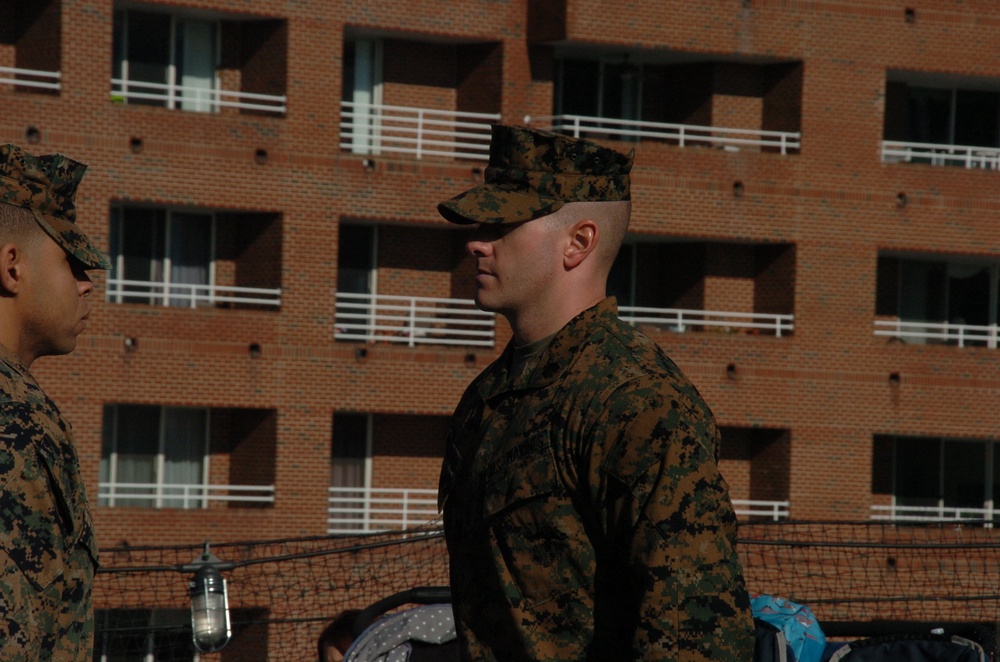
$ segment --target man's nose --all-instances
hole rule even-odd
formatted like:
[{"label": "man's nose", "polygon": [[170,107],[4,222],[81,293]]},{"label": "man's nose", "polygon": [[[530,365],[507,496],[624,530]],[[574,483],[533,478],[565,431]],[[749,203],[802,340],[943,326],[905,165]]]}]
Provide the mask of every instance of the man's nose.
[{"label": "man's nose", "polygon": [[87,273],[83,273],[77,276],[78,292],[81,297],[85,297],[90,295],[94,288],[94,284]]},{"label": "man's nose", "polygon": [[468,241],[465,246],[468,253],[475,257],[482,257],[488,254],[491,249],[491,244],[488,242],[477,238],[473,238]]}]

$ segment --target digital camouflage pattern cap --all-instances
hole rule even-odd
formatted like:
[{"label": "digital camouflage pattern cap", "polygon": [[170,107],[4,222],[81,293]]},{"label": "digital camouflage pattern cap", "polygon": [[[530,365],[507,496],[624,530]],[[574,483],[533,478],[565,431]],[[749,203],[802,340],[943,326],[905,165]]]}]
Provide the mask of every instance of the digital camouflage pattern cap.
[{"label": "digital camouflage pattern cap", "polygon": [[86,165],[59,154],[36,156],[29,154],[15,144],[0,145],[0,202],[28,209],[45,232],[68,253],[88,268],[110,269],[111,265],[108,259],[91,241],[76,224],[75,193],[86,170]]},{"label": "digital camouflage pattern cap", "polygon": [[633,160],[633,151],[626,155],[591,141],[519,126],[493,125],[489,164],[485,171],[484,183],[438,205],[438,211],[448,221],[461,224],[480,223],[514,223],[536,219],[555,212],[568,202],[603,201],[630,201],[630,172]]}]

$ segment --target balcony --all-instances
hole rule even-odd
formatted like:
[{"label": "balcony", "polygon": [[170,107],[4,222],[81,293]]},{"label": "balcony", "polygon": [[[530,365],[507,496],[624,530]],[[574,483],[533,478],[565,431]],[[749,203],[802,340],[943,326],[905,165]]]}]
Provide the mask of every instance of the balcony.
[{"label": "balcony", "polygon": [[183,10],[136,3],[116,2],[113,27],[111,100],[117,104],[157,106],[169,109],[206,113],[234,112],[251,114],[282,115],[286,112],[287,66],[287,19],[249,17],[224,12]]},{"label": "balcony", "polygon": [[62,2],[58,0],[3,0],[0,4],[0,90],[20,92],[58,94],[61,88],[62,26]]},{"label": "balcony", "polygon": [[473,300],[337,292],[335,340],[400,343],[413,347],[419,344],[433,345],[493,347],[495,342],[495,314],[477,309]]},{"label": "balcony", "polygon": [[794,300],[795,246],[791,244],[762,244],[671,240],[637,235],[628,237],[617,257],[608,279],[608,292],[617,298],[621,318],[647,331],[743,333],[753,335],[789,336],[794,330]]},{"label": "balcony", "polygon": [[500,114],[447,111],[410,107],[343,101],[341,105],[341,148],[357,154],[406,154],[418,159],[429,157],[458,158],[483,161],[488,160],[491,137],[491,125],[500,121]]},{"label": "balcony", "polygon": [[177,484],[135,483],[101,482],[98,485],[98,500],[100,505],[108,507],[140,505],[146,507],[163,508],[168,507],[185,509],[208,508],[210,502],[274,504],[275,485],[260,486]]},{"label": "balcony", "polygon": [[621,319],[634,325],[650,325],[679,333],[694,329],[706,330],[715,329],[729,332],[743,329],[750,333],[763,331],[779,337],[794,330],[794,314],[775,314],[707,311],[666,308],[662,309],[630,306],[620,306],[619,311]]},{"label": "balcony", "polygon": [[744,518],[768,519],[774,521],[778,521],[790,518],[790,502],[786,500],[781,501],[732,499],[736,516]]},{"label": "balcony", "polygon": [[214,211],[142,206],[129,202],[112,204],[110,223],[110,253],[112,269],[108,277],[106,299],[113,303],[194,308],[204,306],[274,309],[281,305],[281,248],[282,218],[278,213]]},{"label": "balcony", "polygon": [[870,519],[875,520],[899,522],[982,523],[988,527],[992,527],[994,522],[1000,515],[1000,511],[994,508],[992,502],[986,502],[983,508],[965,508],[941,506],[930,506],[870,505]]},{"label": "balcony", "polygon": [[167,306],[196,308],[203,305],[214,306],[253,306],[276,307],[281,306],[281,288],[258,288],[157,282],[108,278],[107,283],[106,298],[109,302],[118,303],[128,302]]},{"label": "balcony", "polygon": [[577,137],[626,141],[659,140],[680,146],[698,145],[721,148],[727,151],[738,151],[746,147],[763,148],[786,155],[791,151],[798,151],[801,146],[801,132],[732,128],[581,116],[577,115],[555,115],[538,117],[525,116],[525,124]]},{"label": "balcony", "polygon": [[881,250],[878,255],[874,335],[893,339],[910,344],[937,344],[961,347],[978,346],[996,350],[1000,324],[997,318],[1000,277],[1000,262],[995,258],[979,256],[910,253],[901,251]]},{"label": "balcony", "polygon": [[9,85],[18,88],[30,88],[54,91],[61,91],[61,71],[49,71],[0,66],[0,85]]},{"label": "balcony", "polygon": [[886,320],[874,320],[874,335],[898,339],[905,342],[909,341],[921,344],[942,344],[959,347],[976,346],[984,346],[990,349],[996,349],[998,337],[1000,333],[1000,325],[976,325],[945,322],[937,323],[918,321]]},{"label": "balcony", "polygon": [[881,158],[884,163],[912,163],[992,170],[1000,169],[1000,83],[997,79],[890,70],[886,76],[885,109]]},{"label": "balcony", "polygon": [[123,104],[133,102],[163,106],[169,109],[180,109],[201,112],[217,113],[224,108],[261,111],[283,115],[286,111],[286,96],[251,93],[163,83],[146,82],[114,78],[111,82],[111,98],[113,102]]},{"label": "balcony", "polygon": [[996,170],[1000,169],[1000,148],[992,147],[981,147],[928,143],[889,141],[882,141],[882,163],[921,163],[939,166],[957,166],[971,169]]},{"label": "balcony", "polygon": [[[328,534],[349,534],[409,530],[438,520],[437,489],[402,489],[330,487],[329,492],[327,530]],[[740,500],[734,499],[733,503],[737,517],[778,521],[789,517],[789,501]]]},{"label": "balcony", "polygon": [[343,487],[329,487],[327,530],[329,534],[393,531],[407,530],[426,524],[438,518],[437,499],[437,489],[410,489]]}]

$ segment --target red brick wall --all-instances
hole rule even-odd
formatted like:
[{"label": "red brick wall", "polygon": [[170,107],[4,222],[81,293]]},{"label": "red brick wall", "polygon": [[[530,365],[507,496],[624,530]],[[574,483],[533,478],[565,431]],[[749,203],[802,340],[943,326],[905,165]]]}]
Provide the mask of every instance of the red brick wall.
[{"label": "red brick wall", "polygon": [[[499,60],[499,105],[507,122],[552,112],[551,48],[527,40],[525,20],[543,10],[534,2],[396,3],[290,2],[263,0],[239,11],[286,26],[264,40],[258,53],[270,63],[283,48],[287,115],[203,114],[113,104],[108,100],[113,2],[106,0],[62,3],[59,29],[63,91],[57,96],[0,90],[0,141],[22,141],[30,124],[42,133],[34,152],[62,151],[92,166],[78,197],[81,226],[107,248],[109,201],[118,199],[250,213],[281,213],[259,244],[276,252],[283,298],[279,311],[156,308],[105,303],[97,292],[90,326],[72,357],[40,359],[33,369],[76,427],[86,479],[97,483],[102,407],[105,402],[127,401],[276,411],[275,506],[227,518],[212,513],[96,511],[98,534],[103,544],[239,539],[251,531],[272,536],[323,533],[332,411],[347,410],[430,417],[448,415],[466,384],[499,350],[510,334],[501,320],[497,349],[468,352],[468,348],[373,346],[359,358],[356,344],[332,341],[339,217],[411,226],[413,247],[433,247],[434,258],[415,250],[396,266],[403,280],[431,276],[433,291],[472,295],[458,239],[444,239],[434,205],[482,178],[469,164],[382,155],[366,170],[359,156],[338,150],[344,26],[387,34],[386,101],[452,109],[485,101]],[[716,244],[794,245],[756,276],[754,309],[794,309],[796,329],[792,338],[657,331],[655,337],[697,384],[724,426],[788,429],[789,497],[797,518],[866,518],[872,497],[874,434],[949,434],[992,439],[1000,427],[996,406],[998,357],[996,350],[895,344],[873,335],[879,250],[996,255],[997,172],[880,162],[879,144],[899,109],[887,103],[886,72],[900,69],[1000,80],[1000,66],[988,49],[971,49],[968,44],[994,44],[1000,9],[990,1],[806,3],[754,0],[748,8],[712,1],[629,4],[591,0],[565,0],[564,22],[545,31],[616,53],[636,48],[647,54],[644,117],[701,124],[710,122],[712,66],[724,60],[763,68],[761,126],[802,131],[802,150],[793,155],[698,149],[648,142],[621,146],[636,149],[633,232],[654,238],[697,240],[653,256],[640,295],[673,307],[704,300],[703,279],[668,280],[662,263],[681,264],[691,253]],[[184,0],[185,9],[229,12],[230,0]],[[482,55],[461,79],[461,53]],[[779,292],[791,271],[795,286],[773,301],[764,291]],[[0,61],[10,62],[11,44],[4,42]],[[916,8],[916,22],[905,21],[905,6]],[[268,150],[266,164],[254,160],[257,149]],[[260,343],[261,356],[251,358],[249,344]],[[743,182],[743,196],[733,196],[733,182]],[[124,338],[138,339],[135,350],[125,350]]]}]

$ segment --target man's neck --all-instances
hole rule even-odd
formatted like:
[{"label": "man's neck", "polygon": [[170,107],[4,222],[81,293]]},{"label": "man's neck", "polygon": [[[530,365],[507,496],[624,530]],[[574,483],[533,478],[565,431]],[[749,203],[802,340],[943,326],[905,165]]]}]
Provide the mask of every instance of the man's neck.
[{"label": "man's neck", "polygon": [[555,334],[569,322],[582,312],[596,305],[607,297],[602,293],[586,298],[574,297],[574,301],[557,306],[553,306],[551,310],[547,310],[545,306],[535,305],[527,314],[513,315],[506,315],[511,326],[516,346],[523,346],[531,344]]}]

